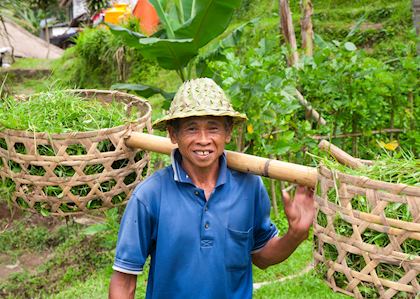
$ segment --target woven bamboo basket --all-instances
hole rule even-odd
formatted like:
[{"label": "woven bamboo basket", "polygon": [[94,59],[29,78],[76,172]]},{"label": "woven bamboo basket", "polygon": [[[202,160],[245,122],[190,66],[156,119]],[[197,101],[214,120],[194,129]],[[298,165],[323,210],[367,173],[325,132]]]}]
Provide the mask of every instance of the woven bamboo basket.
[{"label": "woven bamboo basket", "polygon": [[[420,187],[417,187],[372,180],[365,177],[354,176],[333,171],[321,166],[318,173],[318,180],[316,196],[317,215],[314,225],[314,238],[315,246],[314,257],[316,269],[321,272],[329,285],[332,289],[357,298],[419,298],[420,292]],[[412,221],[408,222],[386,216],[387,206],[395,208],[404,209],[405,213],[410,213]],[[369,213],[355,209],[356,203],[365,202],[369,209]]]},{"label": "woven bamboo basket", "polygon": [[128,114],[135,106],[139,115],[135,121],[117,127],[100,129],[95,131],[52,134],[7,129],[0,131],[0,176],[6,185],[14,189],[11,198],[12,202],[22,208],[37,212],[42,212],[46,214],[63,216],[88,213],[94,210],[103,210],[126,203],[135,185],[147,175],[149,170],[149,153],[138,149],[128,148],[125,144],[125,138],[133,131],[150,133],[152,129],[151,124],[151,107],[148,102],[138,97],[118,91],[84,90],[68,90],[88,100],[98,100],[105,103],[115,101],[123,102]]}]

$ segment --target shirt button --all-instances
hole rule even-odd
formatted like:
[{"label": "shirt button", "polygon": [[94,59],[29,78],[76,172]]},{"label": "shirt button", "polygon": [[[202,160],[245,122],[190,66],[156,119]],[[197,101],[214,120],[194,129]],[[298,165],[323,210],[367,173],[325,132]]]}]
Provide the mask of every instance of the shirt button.
[{"label": "shirt button", "polygon": [[208,211],[208,207],[206,205],[204,208],[204,211]]},{"label": "shirt button", "polygon": [[200,194],[198,193],[200,192],[196,191],[193,193],[197,196]]},{"label": "shirt button", "polygon": [[209,224],[207,222],[204,226],[205,229],[208,229],[209,228]]}]

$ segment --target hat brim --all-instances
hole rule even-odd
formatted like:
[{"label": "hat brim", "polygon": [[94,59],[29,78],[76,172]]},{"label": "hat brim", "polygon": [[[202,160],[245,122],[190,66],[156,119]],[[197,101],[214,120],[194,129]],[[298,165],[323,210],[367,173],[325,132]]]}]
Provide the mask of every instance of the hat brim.
[{"label": "hat brim", "polygon": [[158,120],[153,123],[153,128],[158,130],[165,131],[167,127],[167,122],[176,119],[181,119],[190,117],[209,116],[225,116],[232,117],[234,125],[245,121],[248,119],[246,115],[238,112],[232,111],[211,111],[205,110],[207,111],[195,111],[187,112],[171,115],[165,116]]}]

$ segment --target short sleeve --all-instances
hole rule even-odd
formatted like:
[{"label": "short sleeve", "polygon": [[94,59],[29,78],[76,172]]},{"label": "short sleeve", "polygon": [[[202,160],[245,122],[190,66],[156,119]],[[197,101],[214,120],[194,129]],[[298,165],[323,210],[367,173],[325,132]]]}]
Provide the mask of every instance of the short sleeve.
[{"label": "short sleeve", "polygon": [[258,176],[258,184],[256,192],[255,207],[254,235],[254,245],[251,252],[253,253],[264,247],[267,242],[279,233],[276,227],[272,222],[270,218],[270,200],[268,196],[267,192],[261,178]]},{"label": "short sleeve", "polygon": [[120,226],[113,269],[117,271],[129,274],[140,274],[149,253],[152,242],[153,218],[144,203],[135,195],[139,193],[138,188],[127,204]]}]

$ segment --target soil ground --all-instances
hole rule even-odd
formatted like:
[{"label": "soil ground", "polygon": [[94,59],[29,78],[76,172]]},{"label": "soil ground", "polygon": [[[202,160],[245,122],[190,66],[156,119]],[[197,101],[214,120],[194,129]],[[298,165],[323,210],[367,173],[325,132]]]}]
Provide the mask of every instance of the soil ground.
[{"label": "soil ground", "polygon": [[[7,254],[0,251],[0,282],[7,279],[12,274],[24,271],[32,272],[40,265],[46,261],[51,257],[51,252],[48,250],[33,252],[27,251],[21,255]],[[0,201],[0,219],[2,219],[0,229],[0,233],[12,229],[16,222],[24,222],[27,227],[32,226],[42,226],[47,227],[51,232],[56,227],[63,224],[62,220],[53,218],[47,218],[40,215],[28,212],[24,212],[18,208],[8,205],[5,201]]]}]

